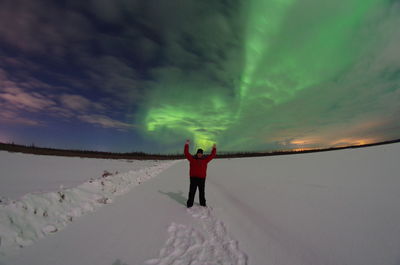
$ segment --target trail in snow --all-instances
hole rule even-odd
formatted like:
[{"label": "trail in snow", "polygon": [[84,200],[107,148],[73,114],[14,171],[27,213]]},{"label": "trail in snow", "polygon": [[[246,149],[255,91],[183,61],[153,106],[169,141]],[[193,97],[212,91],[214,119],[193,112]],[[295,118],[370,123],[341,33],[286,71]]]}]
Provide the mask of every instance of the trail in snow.
[{"label": "trail in snow", "polygon": [[209,265],[216,264],[243,265],[247,264],[247,255],[239,249],[238,242],[230,237],[227,232],[224,223],[216,218],[211,207],[207,208],[199,206],[194,206],[186,211],[197,220],[200,227],[189,226],[181,224],[172,223],[168,229],[169,237],[164,246],[161,250],[159,258],[147,260],[145,264],[152,265]]},{"label": "trail in snow", "polygon": [[20,200],[16,201],[5,200],[1,197],[0,208],[0,257],[5,255],[14,253],[20,248],[30,245],[38,239],[61,230],[70,223],[80,216],[94,211],[103,205],[112,203],[115,197],[126,193],[136,186],[152,178],[179,161],[170,161],[157,163],[153,166],[143,168],[138,170],[114,175],[112,174],[96,179],[92,179],[75,188],[65,189],[61,189],[58,191],[43,193],[32,193],[24,195]]}]

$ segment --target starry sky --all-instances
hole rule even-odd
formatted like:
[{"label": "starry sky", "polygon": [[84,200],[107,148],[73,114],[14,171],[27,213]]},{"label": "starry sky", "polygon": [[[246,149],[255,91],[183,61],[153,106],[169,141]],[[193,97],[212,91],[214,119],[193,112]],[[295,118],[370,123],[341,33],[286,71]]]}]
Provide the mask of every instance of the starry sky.
[{"label": "starry sky", "polygon": [[219,151],[256,151],[293,150],[364,144],[400,138],[400,1],[396,0],[176,0],[116,0],[60,1],[2,0],[0,5],[0,141],[48,147],[121,152],[143,151],[150,153],[181,153],[185,139],[191,139],[191,151],[201,147],[208,153],[215,142]]}]

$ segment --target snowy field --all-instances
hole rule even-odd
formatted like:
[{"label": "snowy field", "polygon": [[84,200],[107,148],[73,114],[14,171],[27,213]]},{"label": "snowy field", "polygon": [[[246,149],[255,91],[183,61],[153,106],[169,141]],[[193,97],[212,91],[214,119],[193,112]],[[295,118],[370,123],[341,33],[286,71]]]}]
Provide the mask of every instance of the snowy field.
[{"label": "snowy field", "polygon": [[[209,163],[206,187],[207,209],[196,205],[188,210],[185,205],[189,182],[188,178],[189,164],[186,160],[134,162],[85,159],[42,157],[1,152],[0,195],[7,198],[0,207],[0,264],[64,265],[75,264],[87,265],[188,264],[291,265],[298,264],[335,265],[339,264],[360,265],[400,265],[400,166],[399,161],[400,143],[363,148],[271,157],[216,159]],[[102,177],[104,170],[120,173]]]},{"label": "snowy field", "polygon": [[28,193],[36,192],[55,191],[62,185],[66,188],[69,187],[75,187],[83,183],[91,178],[97,178],[103,175],[105,171],[112,173],[119,172],[125,172],[150,166],[156,164],[151,160],[113,160],[49,156],[15,153],[0,151],[0,168],[1,172],[0,187],[0,195],[12,199],[17,199]]}]

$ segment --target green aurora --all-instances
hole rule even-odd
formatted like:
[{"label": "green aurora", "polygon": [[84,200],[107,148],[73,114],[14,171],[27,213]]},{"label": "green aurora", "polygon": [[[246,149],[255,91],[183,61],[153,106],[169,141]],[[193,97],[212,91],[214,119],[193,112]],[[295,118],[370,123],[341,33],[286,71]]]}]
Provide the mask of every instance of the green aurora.
[{"label": "green aurora", "polygon": [[[357,98],[361,90],[370,89],[361,80],[360,67],[367,71],[384,47],[384,41],[389,35],[382,34],[382,42],[377,41],[375,37],[382,33],[375,22],[393,1],[363,0],[319,1],[273,0],[262,1],[251,0],[237,6],[236,20],[230,27],[232,34],[224,34],[226,27],[216,25],[217,35],[220,30],[222,36],[237,36],[227,58],[219,71],[234,80],[229,84],[209,80],[196,69],[189,71],[179,67],[173,69],[174,76],[158,76],[156,84],[151,84],[146,97],[146,102],[136,118],[143,124],[142,133],[164,144],[174,145],[189,137],[194,143],[194,148],[203,148],[208,151],[214,142],[223,150],[261,150],[284,148],[285,144],[292,142],[288,147],[294,148],[298,145],[295,139],[301,139],[322,134],[321,138],[331,137],[327,132],[331,126],[357,121],[361,125],[366,119],[361,118],[367,107],[360,103],[358,108],[352,107],[352,118],[338,115],[328,123],[326,119],[336,111],[346,113],[344,96]],[[332,145],[332,142],[321,140],[304,140],[301,148]],[[388,85],[380,88],[380,92],[390,87],[391,92],[398,91],[399,77]],[[379,84],[378,74],[367,77],[369,84]],[[358,141],[341,141],[338,137],[336,144],[354,144]],[[318,119],[307,119],[315,112],[322,113]],[[299,125],[300,120],[309,127],[304,128]],[[367,53],[372,61],[364,62]],[[370,94],[379,92],[372,86]],[[348,93],[342,93],[346,88]]]}]

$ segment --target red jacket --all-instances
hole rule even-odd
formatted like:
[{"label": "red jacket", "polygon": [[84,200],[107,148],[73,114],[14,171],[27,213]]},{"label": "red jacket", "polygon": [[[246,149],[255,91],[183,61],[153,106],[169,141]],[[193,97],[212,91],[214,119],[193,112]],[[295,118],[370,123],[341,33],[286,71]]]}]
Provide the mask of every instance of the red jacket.
[{"label": "red jacket", "polygon": [[213,148],[212,151],[211,155],[208,156],[204,158],[198,159],[192,157],[188,150],[190,145],[186,144],[185,143],[184,152],[184,153],[186,157],[190,162],[190,177],[206,178],[207,165],[216,155],[216,148]]}]

